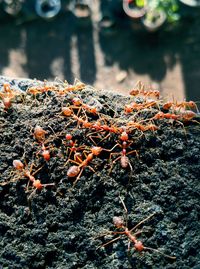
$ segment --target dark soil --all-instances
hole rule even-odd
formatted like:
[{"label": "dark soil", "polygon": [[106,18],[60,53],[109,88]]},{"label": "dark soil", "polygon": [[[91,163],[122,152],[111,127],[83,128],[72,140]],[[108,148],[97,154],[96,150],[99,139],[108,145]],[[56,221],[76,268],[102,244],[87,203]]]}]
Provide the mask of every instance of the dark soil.
[{"label": "dark soil", "polygon": [[[2,102],[0,109],[0,170],[1,174],[0,199],[0,267],[17,269],[46,268],[73,269],[81,268],[88,269],[100,268],[105,269],[150,268],[183,269],[200,268],[200,231],[199,216],[200,208],[199,199],[200,183],[199,185],[200,147],[199,125],[194,122],[188,122],[185,127],[179,122],[170,123],[168,119],[155,122],[160,128],[156,131],[147,132],[143,135],[139,130],[129,134],[130,141],[135,141],[127,148],[127,152],[138,149],[139,158],[132,154],[128,155],[133,171],[129,168],[123,169],[118,160],[109,174],[111,165],[108,161],[109,155],[105,150],[91,162],[91,166],[96,172],[94,173],[86,167],[76,185],[72,188],[73,181],[67,177],[67,171],[72,164],[65,165],[67,157],[65,134],[70,132],[79,145],[94,146],[88,135],[91,131],[78,127],[77,122],[70,117],[63,117],[60,112],[63,106],[71,103],[75,95],[81,98],[85,103],[96,106],[107,124],[111,122],[118,122],[121,126],[126,124],[133,116],[139,120],[150,117],[157,112],[157,108],[145,109],[139,113],[126,116],[123,111],[124,103],[130,103],[130,98],[103,91],[97,91],[87,86],[83,91],[71,92],[65,96],[57,96],[52,92],[38,96],[34,99],[30,95],[25,98],[17,98],[9,110],[4,112]],[[139,227],[143,231],[138,237],[146,247],[150,247],[172,256],[176,256],[176,260],[172,260],[152,251],[135,252],[133,245],[128,252],[128,239],[124,236],[119,240],[105,247],[97,248],[116,236],[111,235],[95,238],[107,231],[116,230],[112,222],[114,216],[126,216],[120,197],[122,198],[128,210],[128,227],[131,228],[154,212],[155,215]],[[55,183],[55,187],[50,186],[32,193],[32,187],[28,188],[29,192],[24,191],[29,180],[13,169],[12,163],[14,159],[19,159],[30,168],[31,163],[35,164],[32,173],[42,167],[34,176],[44,184]],[[37,124],[47,131],[47,141],[45,145],[49,147],[51,152],[51,158],[49,162],[45,162],[39,153],[41,146],[33,136],[33,129]],[[113,133],[99,145],[110,150],[119,140],[119,135]],[[10,80],[12,87],[26,90],[28,86],[39,82]],[[87,114],[88,120],[93,121],[97,120],[99,116]],[[121,148],[117,146],[114,152],[121,152]],[[92,138],[98,144],[99,138]],[[102,137],[109,133],[100,133]],[[142,100],[137,98],[137,103]]]}]

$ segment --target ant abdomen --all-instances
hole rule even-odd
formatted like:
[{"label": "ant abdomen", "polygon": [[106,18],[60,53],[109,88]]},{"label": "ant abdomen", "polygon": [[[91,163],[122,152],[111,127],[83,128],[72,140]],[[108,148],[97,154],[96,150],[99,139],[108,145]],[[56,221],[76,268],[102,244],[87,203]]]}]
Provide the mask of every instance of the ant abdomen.
[{"label": "ant abdomen", "polygon": [[75,177],[79,174],[80,170],[79,166],[74,165],[70,167],[67,172],[67,176],[70,177]]},{"label": "ant abdomen", "polygon": [[120,217],[114,216],[113,219],[113,224],[118,228],[119,228],[123,227],[124,223],[123,219]]},{"label": "ant abdomen", "polygon": [[123,155],[123,157],[122,155],[120,161],[122,168],[127,168],[129,164],[129,158],[127,156]]}]

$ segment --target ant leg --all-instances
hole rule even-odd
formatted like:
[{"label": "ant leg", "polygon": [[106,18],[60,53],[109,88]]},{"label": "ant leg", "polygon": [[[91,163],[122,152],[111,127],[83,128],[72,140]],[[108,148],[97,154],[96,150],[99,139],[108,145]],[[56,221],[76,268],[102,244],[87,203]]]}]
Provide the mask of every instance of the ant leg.
[{"label": "ant leg", "polygon": [[88,137],[96,147],[98,144],[92,139],[95,138],[100,138],[97,136],[88,136]]},{"label": "ant leg", "polygon": [[122,234],[120,235],[124,234],[124,231],[120,232],[116,231],[107,231],[107,232],[99,235],[93,238],[95,239],[103,237],[108,235],[115,234]]},{"label": "ant leg", "polygon": [[49,183],[45,184],[42,184],[42,187],[53,186],[55,186],[55,183]]},{"label": "ant leg", "polygon": [[182,126],[186,139],[187,142],[187,134],[186,129],[184,125],[181,121],[175,121],[178,123]]},{"label": "ant leg", "polygon": [[83,161],[82,156],[82,154],[77,152],[77,153],[74,154],[74,161],[79,162],[80,165]]},{"label": "ant leg", "polygon": [[127,190],[129,188],[130,184],[131,177],[133,173],[133,168],[129,160],[128,163],[128,164],[130,168],[130,174],[127,186]]},{"label": "ant leg", "polygon": [[69,162],[74,163],[78,165],[80,165],[80,163],[74,160],[70,159],[68,159],[66,163],[63,165],[66,166]]},{"label": "ant leg", "polygon": [[177,258],[174,256],[172,256],[165,254],[162,252],[156,249],[148,247],[144,247],[144,250],[150,250],[158,253],[162,255],[167,258],[175,260]]},{"label": "ant leg", "polygon": [[116,241],[121,238],[121,236],[117,236],[119,237],[113,239],[106,243],[102,245],[97,248],[98,249],[102,247],[104,247]]},{"label": "ant leg", "polygon": [[138,227],[143,223],[150,219],[152,217],[156,214],[156,213],[157,212],[153,213],[146,218],[141,221],[130,230],[130,232],[134,230]]},{"label": "ant leg", "polygon": [[94,173],[97,172],[90,166],[86,166]]},{"label": "ant leg", "polygon": [[[103,141],[103,139],[98,135],[94,136],[93,134],[103,132],[103,130],[101,130],[98,132],[96,131],[91,133],[85,136],[88,137],[92,142],[93,143],[96,145],[99,145],[97,144],[102,143],[100,142]],[[97,143],[95,141],[93,138],[101,139],[99,140],[101,141]]]},{"label": "ant leg", "polygon": [[[111,152],[118,146],[120,147],[122,146],[118,143],[110,149],[103,149],[104,151]],[[112,152],[110,155],[113,154]],[[119,151],[119,153],[120,153],[120,152]],[[109,159],[110,161],[110,158]]]},{"label": "ant leg", "polygon": [[76,179],[73,183],[72,189],[73,187],[74,189],[74,187],[79,179],[80,179],[80,177],[83,171],[83,166],[81,170],[79,173],[79,174]]},{"label": "ant leg", "polygon": [[[109,161],[109,164],[111,160],[113,155],[116,155],[121,153],[119,152],[120,153],[116,152],[115,153],[111,153],[108,161]],[[114,164],[114,161],[112,161],[111,166],[108,173],[110,175],[111,172]],[[120,155],[119,158],[116,159],[122,158],[121,157]]]},{"label": "ant leg", "polygon": [[[33,174],[32,172],[32,176],[33,176],[38,172],[45,166],[43,164],[41,167],[37,169]],[[30,169],[30,174],[32,170],[33,169]],[[33,163],[33,165],[34,165],[34,164]],[[31,164],[31,166],[32,166],[32,165]]]},{"label": "ant leg", "polygon": [[100,143],[103,142],[103,141],[108,139],[110,135],[110,133],[109,133],[102,139],[101,139]]},{"label": "ant leg", "polygon": [[126,154],[126,156],[130,154],[135,153],[138,159],[139,159],[139,155],[137,150],[133,150],[129,152]]},{"label": "ant leg", "polygon": [[114,165],[121,157],[121,154],[119,153],[111,153],[112,155],[116,154],[120,154],[120,156],[116,158],[113,162]]},{"label": "ant leg", "polygon": [[123,201],[121,196],[119,196],[119,197],[124,209],[126,217],[125,220],[126,218],[126,227],[128,227],[128,211],[126,206],[124,202],[125,201]]}]

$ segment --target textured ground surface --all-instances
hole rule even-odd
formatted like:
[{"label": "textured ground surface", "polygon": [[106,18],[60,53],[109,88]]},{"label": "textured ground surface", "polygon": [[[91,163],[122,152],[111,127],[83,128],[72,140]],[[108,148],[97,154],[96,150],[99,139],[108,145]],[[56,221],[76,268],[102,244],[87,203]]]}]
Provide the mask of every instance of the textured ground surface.
[{"label": "textured ground surface", "polygon": [[[95,158],[91,166],[96,170],[95,174],[86,167],[80,179],[71,191],[72,181],[66,175],[69,165],[64,166],[65,162],[66,146],[64,139],[65,133],[71,133],[79,145],[93,146],[91,140],[87,137],[89,130],[77,128],[77,122],[70,122],[69,118],[64,118],[60,113],[62,105],[70,104],[75,93],[70,93],[64,97],[49,96],[46,98],[38,96],[37,100],[27,98],[23,104],[20,100],[15,102],[12,108],[5,112],[1,104],[0,111],[0,171],[1,175],[0,198],[0,264],[4,269],[9,268],[17,269],[48,268],[73,269],[81,268],[88,269],[125,269],[129,268],[154,269],[196,269],[200,268],[200,262],[199,214],[200,210],[199,197],[200,138],[199,133],[199,125],[192,123],[187,125],[184,130],[182,125],[178,123],[170,124],[168,120],[162,120],[159,124],[159,129],[155,132],[145,132],[145,136],[140,136],[141,132],[130,135],[134,142],[127,151],[137,149],[139,153],[138,159],[134,154],[129,156],[133,171],[121,167],[119,162],[115,163],[109,175],[110,164],[107,159],[109,155],[104,153]],[[113,216],[121,216],[125,214],[119,195],[123,199],[128,211],[128,223],[129,229],[154,212],[156,214],[140,227],[144,232],[139,236],[145,246],[157,249],[169,255],[176,255],[176,260],[170,260],[155,252],[149,251],[138,253],[133,248],[128,252],[128,241],[125,237],[105,247],[96,249],[114,236],[109,236],[96,239],[95,237],[109,230],[115,230],[112,221]],[[126,123],[127,119],[123,112],[124,104],[130,102],[130,98],[91,89],[86,89],[77,93],[85,103],[94,104],[105,118],[120,119],[120,124]],[[55,182],[55,186],[46,188],[36,192],[28,202],[27,198],[31,192],[25,194],[25,188],[28,181],[25,177],[19,177],[16,181],[3,184],[15,178],[17,173],[12,166],[13,159],[26,160],[28,167],[34,162],[37,168],[42,167],[35,177],[45,183]],[[37,153],[41,145],[33,138],[33,128],[38,124],[48,132],[48,145],[51,150],[51,160],[46,163]],[[118,135],[112,135],[102,143],[102,147],[111,148],[118,140]],[[31,81],[10,81],[14,87],[26,90]],[[157,112],[157,108],[152,108],[151,113]],[[92,116],[88,116],[90,120],[96,120]],[[147,112],[143,111],[141,115],[145,116]],[[121,152],[119,146],[116,151]]]}]

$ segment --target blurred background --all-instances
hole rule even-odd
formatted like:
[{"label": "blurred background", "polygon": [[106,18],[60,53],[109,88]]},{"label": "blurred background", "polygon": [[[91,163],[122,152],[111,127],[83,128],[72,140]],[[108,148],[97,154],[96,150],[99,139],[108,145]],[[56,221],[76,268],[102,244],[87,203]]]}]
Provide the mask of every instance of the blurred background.
[{"label": "blurred background", "polygon": [[196,101],[200,100],[200,0],[123,0],[88,0],[83,1],[47,0],[0,0],[0,75],[4,76],[53,80],[57,77],[72,83],[76,77],[86,83],[92,84],[98,89],[105,89],[126,94],[133,88],[138,80],[150,85],[155,89],[160,89],[162,96],[174,97],[179,100],[187,99]]}]

